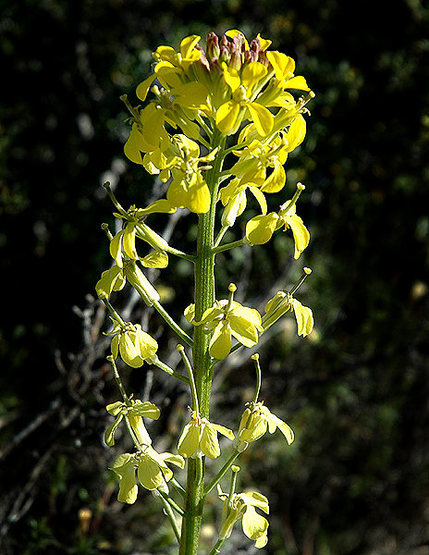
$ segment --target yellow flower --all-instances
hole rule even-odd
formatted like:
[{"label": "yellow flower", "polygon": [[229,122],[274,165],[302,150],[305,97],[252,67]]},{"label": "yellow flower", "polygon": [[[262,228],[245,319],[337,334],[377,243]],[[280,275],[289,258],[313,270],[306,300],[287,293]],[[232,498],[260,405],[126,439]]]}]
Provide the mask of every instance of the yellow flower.
[{"label": "yellow flower", "polygon": [[263,318],[264,331],[267,329],[284,314],[290,310],[294,311],[297,323],[297,331],[298,335],[304,337],[310,334],[314,325],[313,314],[311,309],[303,305],[289,293],[285,291],[279,291],[267,304],[265,308],[265,314]]},{"label": "yellow flower", "polygon": [[231,89],[232,95],[231,100],[224,103],[216,110],[216,124],[219,130],[228,135],[235,133],[242,121],[246,118],[252,120],[259,135],[264,136],[268,135],[272,129],[274,118],[270,111],[263,105],[255,101],[258,94],[264,83],[268,70],[262,63],[255,61],[244,66],[240,74],[236,69],[229,67],[224,63],[222,67],[224,79]]},{"label": "yellow flower", "polygon": [[[234,153],[241,158],[231,169],[231,173],[237,176],[243,182],[250,181],[260,186],[261,191],[265,193],[274,193],[278,192],[284,187],[286,180],[286,174],[283,166],[287,157],[287,139],[278,136],[268,144],[255,140],[247,147]],[[272,168],[271,174],[267,175],[267,168]]]},{"label": "yellow flower", "polygon": [[258,310],[243,306],[239,303],[233,300],[233,294],[236,288],[232,283],[229,287],[231,294],[229,299],[218,301],[210,308],[204,312],[200,321],[194,321],[194,309],[192,305],[186,309],[185,315],[189,321],[193,321],[194,325],[203,325],[212,332],[209,351],[211,356],[217,359],[224,359],[229,353],[231,349],[231,336],[233,336],[246,347],[251,347],[257,344],[259,337],[259,333],[263,330],[261,317]]},{"label": "yellow flower", "polygon": [[160,417],[160,410],[152,402],[143,402],[139,400],[133,400],[130,405],[120,401],[107,405],[106,409],[111,415],[116,417],[112,425],[109,426],[105,433],[104,439],[108,446],[113,446],[115,442],[114,437],[119,425],[126,416],[140,444],[149,446],[152,442],[150,437],[145,428],[142,417],[147,417],[156,420]]},{"label": "yellow flower", "polygon": [[150,359],[156,352],[158,348],[157,342],[150,335],[143,331],[140,325],[128,323],[125,327],[120,327],[118,323],[109,334],[115,334],[112,340],[111,349],[113,357],[116,359],[119,353],[123,361],[130,366],[134,368],[141,367],[146,359]]},{"label": "yellow flower", "polygon": [[271,238],[274,232],[284,226],[284,231],[290,228],[293,234],[295,247],[294,258],[298,259],[301,254],[309,244],[310,234],[305,226],[302,219],[296,214],[296,201],[300,193],[304,188],[303,184],[298,184],[297,191],[293,198],[282,205],[278,213],[270,213],[265,215],[257,216],[248,221],[246,225],[246,237],[250,244],[256,245],[268,242]]},{"label": "yellow flower", "polygon": [[108,270],[102,272],[100,280],[97,283],[95,287],[97,294],[100,299],[108,299],[113,291],[117,291],[121,290],[125,286],[126,280],[121,267],[115,265]]},{"label": "yellow flower", "polygon": [[232,179],[230,183],[219,191],[219,198],[225,208],[223,212],[221,221],[223,227],[230,227],[234,225],[236,218],[242,214],[246,207],[247,203],[246,191],[248,190],[253,194],[260,206],[262,213],[266,215],[267,207],[265,197],[258,187],[250,182],[244,183],[238,179]]},{"label": "yellow flower", "polygon": [[302,219],[296,214],[296,205],[292,205],[289,209],[286,202],[286,204],[282,206],[279,212],[279,222],[283,225],[285,231],[290,228],[293,234],[295,247],[294,259],[298,259],[301,254],[308,245],[310,238],[310,234],[304,224]]},{"label": "yellow flower", "polygon": [[202,454],[214,459],[220,455],[220,449],[217,434],[220,433],[231,440],[235,437],[231,430],[223,426],[209,422],[206,418],[200,418],[194,410],[191,415],[191,420],[185,427],[178,441],[178,450],[179,454],[186,458],[199,456]]},{"label": "yellow flower", "polygon": [[235,522],[241,520],[244,534],[255,542],[255,548],[263,548],[267,543],[267,532],[269,524],[266,518],[256,512],[256,508],[262,510],[265,514],[269,514],[269,508],[268,499],[263,495],[258,492],[253,491],[242,493],[234,493],[230,496],[222,491],[220,487],[218,487],[219,496],[224,502],[221,527],[219,533],[219,539],[228,538],[231,534]]},{"label": "yellow flower", "polygon": [[136,477],[136,470],[139,483],[147,489],[152,490],[161,487],[173,477],[173,473],[166,463],[171,463],[182,468],[184,467],[184,461],[182,457],[167,452],[163,453],[158,453],[151,446],[146,446],[142,451],[135,454],[125,453],[117,457],[111,469],[116,473],[119,478],[120,482],[118,497],[118,501],[131,504],[136,501],[138,491],[138,487]]},{"label": "yellow flower", "polygon": [[[127,220],[124,229],[117,232],[110,242],[110,253],[119,268],[123,268],[125,262],[129,260],[140,260],[143,266],[151,268],[165,268],[168,264],[168,256],[166,251],[169,247],[168,243],[145,223],[144,220],[149,214],[156,213],[172,213],[177,210],[167,199],[160,199],[151,204],[145,209],[137,209],[134,205],[125,213],[113,213],[116,217]],[[154,251],[143,257],[139,256],[136,249],[136,238],[141,239],[153,247]]]},{"label": "yellow flower", "polygon": [[256,402],[249,405],[243,413],[240,423],[238,438],[240,441],[244,441],[248,443],[255,441],[264,435],[267,430],[272,434],[278,427],[285,437],[289,445],[294,441],[294,434],[292,430],[288,425],[275,415],[261,402]]}]

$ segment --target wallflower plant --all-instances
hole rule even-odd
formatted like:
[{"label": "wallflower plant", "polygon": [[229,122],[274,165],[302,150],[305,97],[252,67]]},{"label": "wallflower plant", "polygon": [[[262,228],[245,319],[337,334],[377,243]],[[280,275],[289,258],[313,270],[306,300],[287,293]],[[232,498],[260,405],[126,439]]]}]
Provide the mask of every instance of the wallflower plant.
[{"label": "wallflower plant", "polygon": [[[313,313],[294,296],[311,269],[304,268],[302,277],[292,289],[279,291],[266,302],[264,312],[235,300],[236,285],[230,284],[228,293],[215,291],[215,259],[219,253],[249,245],[259,248],[281,230],[291,233],[294,243],[294,258],[298,259],[308,246],[310,234],[297,212],[297,203],[305,187],[298,182],[294,195],[285,194],[281,207],[271,209],[269,196],[289,188],[285,167],[289,154],[303,142],[306,132],[307,104],[314,95],[303,76],[295,75],[295,63],[292,58],[271,48],[271,41],[258,36],[249,42],[239,30],[229,30],[221,38],[210,32],[204,47],[198,35],[183,38],[177,51],[170,46],[159,46],[153,54],[153,72],[137,86],[136,93],[139,103],[133,106],[126,95],[121,97],[130,113],[130,135],[124,146],[125,157],[165,183],[165,196],[146,206],[123,208],[107,182],[105,188],[115,208],[114,216],[120,221],[120,229],[113,235],[104,223],[113,265],[102,273],[96,285],[96,293],[108,310],[113,324],[107,335],[112,337],[109,361],[122,398],[107,405],[107,412],[114,418],[105,433],[105,444],[117,449],[117,431],[123,428],[132,437],[133,451],[118,454],[111,467],[119,481],[118,501],[129,504],[136,502],[140,487],[152,491],[160,501],[174,531],[180,555],[196,555],[200,545],[200,533],[206,499],[216,487],[222,504],[218,532],[210,555],[218,554],[229,537],[236,522],[241,522],[244,534],[260,549],[268,542],[268,521],[259,511],[269,514],[268,498],[256,491],[235,492],[239,468],[234,463],[247,448],[268,432],[281,431],[289,446],[294,440],[294,431],[259,399],[262,377],[258,353],[252,356],[256,371],[255,393],[245,406],[235,431],[210,419],[212,378],[219,364],[238,348],[256,348],[261,336],[289,311],[295,313],[298,335],[304,337],[312,333]],[[184,424],[173,452],[158,453],[146,428],[145,419],[157,420],[161,412],[152,402],[135,399],[127,393],[119,371],[122,367],[140,368],[145,364],[154,366],[190,387],[190,420]],[[111,303],[111,297],[124,289],[127,283],[136,290],[145,304],[157,311],[174,333],[185,372],[174,370],[158,358],[158,342],[141,324],[125,321]],[[158,291],[145,274],[145,268],[167,268],[170,256],[177,256],[194,266],[194,298],[183,311],[189,327],[186,331],[164,308]],[[169,243],[153,229],[151,222],[153,213],[166,217],[179,209],[186,210],[199,221],[195,252],[188,253]],[[242,238],[230,243],[224,242],[225,231],[237,225],[245,229]],[[246,216],[249,193],[257,202],[261,213],[252,217]],[[220,469],[214,461],[210,466],[211,478],[207,479],[206,458],[217,459],[223,453],[226,461]],[[170,465],[186,469],[186,483],[181,484]],[[220,483],[230,473],[229,493],[222,492]]]}]

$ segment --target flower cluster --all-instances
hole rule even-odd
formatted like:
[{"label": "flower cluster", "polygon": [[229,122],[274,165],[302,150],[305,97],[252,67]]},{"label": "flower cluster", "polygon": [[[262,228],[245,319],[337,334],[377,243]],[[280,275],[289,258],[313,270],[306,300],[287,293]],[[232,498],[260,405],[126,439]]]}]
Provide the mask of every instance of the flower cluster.
[{"label": "flower cluster", "polygon": [[[253,442],[279,428],[290,446],[295,437],[292,429],[258,400],[262,377],[257,355],[253,355],[257,371],[257,385],[253,400],[247,403],[236,431],[210,421],[208,405],[213,371],[231,352],[243,347],[254,348],[263,334],[288,311],[294,311],[300,336],[306,337],[313,329],[313,312],[294,297],[310,269],[290,291],[279,291],[266,304],[264,314],[234,299],[236,285],[230,284],[227,298],[216,299],[214,267],[216,256],[221,252],[245,245],[264,245],[281,229],[290,233],[294,241],[294,258],[298,259],[309,245],[310,234],[297,210],[298,199],[306,187],[298,182],[294,194],[285,194],[277,209],[269,208],[269,195],[282,193],[288,180],[285,165],[290,153],[300,146],[306,135],[307,102],[314,96],[303,76],[296,75],[294,59],[271,48],[271,41],[258,36],[249,42],[239,30],[229,30],[220,38],[214,33],[208,33],[205,49],[200,45],[201,37],[194,35],[184,38],[177,51],[170,46],[159,46],[153,54],[153,72],[137,86],[136,95],[140,103],[134,107],[125,94],[122,98],[130,113],[130,134],[124,146],[125,157],[164,183],[162,196],[147,206],[123,208],[107,183],[105,188],[114,205],[118,226],[114,234],[104,225],[113,266],[103,272],[95,287],[112,318],[110,363],[123,399],[107,405],[107,411],[114,419],[105,432],[105,444],[117,448],[119,426],[125,424],[136,450],[118,455],[112,469],[119,479],[118,501],[135,503],[139,483],[161,497],[179,543],[185,537],[187,553],[196,553],[195,535],[198,527],[192,520],[201,512],[205,497],[216,485],[224,507],[215,552],[230,535],[235,523],[241,520],[243,531],[260,549],[267,544],[268,520],[255,509],[269,514],[268,499],[257,491],[235,493],[236,467],[232,466],[234,460]],[[177,454],[156,451],[143,418],[158,419],[161,411],[154,404],[137,400],[127,394],[115,361],[119,358],[130,368],[141,368],[145,361],[190,386],[192,401],[191,418],[184,426],[177,443]],[[188,376],[158,360],[158,342],[139,324],[124,321],[109,301],[128,284],[137,291],[144,303],[158,313],[192,353],[189,358],[182,343],[177,346]],[[145,268],[167,268],[170,256],[177,256],[195,265],[195,299],[183,312],[192,330],[191,336],[167,313],[157,290],[145,275]],[[199,215],[196,254],[188,254],[172,245],[149,224],[153,214],[170,215],[179,209]],[[228,461],[206,488],[203,483],[205,458],[216,459],[222,454],[218,433],[234,442]],[[229,244],[222,241],[225,235],[245,213],[249,198],[256,200],[257,214],[241,223],[242,238]],[[169,463],[181,468],[188,464],[188,490],[184,489],[174,477]],[[169,493],[168,482],[187,497],[182,510]],[[219,483],[229,469],[233,474],[229,494],[223,493]],[[172,511],[176,511],[183,519],[181,537]]]}]

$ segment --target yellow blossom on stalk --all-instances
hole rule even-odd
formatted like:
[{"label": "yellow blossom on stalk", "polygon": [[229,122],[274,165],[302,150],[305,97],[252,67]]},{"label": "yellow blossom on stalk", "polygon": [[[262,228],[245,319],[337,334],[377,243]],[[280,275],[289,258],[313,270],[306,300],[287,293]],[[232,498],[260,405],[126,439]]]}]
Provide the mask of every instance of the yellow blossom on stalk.
[{"label": "yellow blossom on stalk", "polygon": [[120,291],[125,286],[126,280],[121,267],[115,265],[107,271],[102,272],[101,277],[97,283],[95,287],[98,297],[102,299],[108,299],[113,291]]},{"label": "yellow blossom on stalk", "polygon": [[126,364],[134,368],[141,367],[145,360],[149,359],[154,356],[158,349],[158,345],[155,339],[145,332],[144,332],[139,324],[134,325],[130,323],[121,326],[117,321],[109,335],[114,335],[111,345],[112,356],[117,359],[118,353]]},{"label": "yellow blossom on stalk", "polygon": [[272,129],[274,118],[270,111],[264,106],[254,101],[268,72],[267,68],[260,62],[255,61],[244,66],[241,74],[234,68],[228,67],[224,62],[223,67],[223,77],[231,89],[232,95],[231,99],[220,106],[216,112],[216,124],[219,130],[228,135],[236,132],[243,119],[247,118],[252,120],[258,132],[261,136],[265,136],[269,134]]},{"label": "yellow blossom on stalk", "polygon": [[116,417],[112,425],[109,426],[105,433],[105,441],[108,446],[113,446],[115,442],[114,437],[119,425],[126,416],[140,444],[149,446],[152,442],[150,437],[145,428],[142,417],[147,417],[157,421],[160,415],[158,407],[149,401],[143,402],[139,400],[134,400],[129,404],[119,401],[107,405],[106,409],[111,415]]},{"label": "yellow blossom on stalk", "polygon": [[256,199],[260,206],[262,213],[266,215],[267,209],[267,203],[263,194],[257,186],[250,182],[244,183],[237,179],[232,179],[230,183],[219,191],[219,198],[225,208],[223,212],[221,221],[224,228],[233,226],[237,217],[241,215],[246,208],[247,202],[246,191],[249,190]]},{"label": "yellow blossom on stalk", "polygon": [[[231,173],[240,178],[241,182],[251,181],[259,186],[261,191],[265,193],[273,193],[278,192],[284,187],[286,180],[286,174],[283,166],[287,157],[287,142],[285,138],[278,136],[267,145],[254,139],[249,146],[235,152],[239,159],[231,169]],[[269,175],[266,173],[268,168],[273,169]]]},{"label": "yellow blossom on stalk", "polygon": [[[156,201],[144,209],[137,209],[134,205],[126,212],[114,214],[119,218],[127,220],[124,228],[116,233],[110,242],[110,253],[119,268],[123,268],[124,264],[127,260],[140,260],[143,266],[150,268],[165,268],[168,264],[168,256],[166,252],[169,248],[168,243],[144,222],[145,218],[150,214],[157,213],[172,213],[177,209],[167,199],[161,199]],[[154,250],[144,257],[139,256],[136,249],[136,238],[140,239],[152,246]]]},{"label": "yellow blossom on stalk", "polygon": [[230,284],[229,289],[231,294],[229,299],[219,301],[215,301],[215,304],[204,312],[200,321],[195,321],[195,308],[192,304],[186,309],[185,314],[188,321],[192,321],[194,325],[203,325],[212,333],[211,338],[209,351],[211,356],[218,359],[224,359],[229,353],[231,349],[231,337],[233,336],[246,347],[251,347],[257,344],[259,337],[259,333],[263,331],[261,317],[258,310],[243,306],[239,303],[233,300],[233,294],[237,288],[234,284]]},{"label": "yellow blossom on stalk", "polygon": [[217,434],[220,433],[232,441],[234,437],[233,431],[223,426],[209,422],[206,418],[201,418],[195,410],[191,414],[191,420],[184,428],[178,442],[178,453],[185,458],[201,456],[202,454],[214,459],[220,455],[220,449]]},{"label": "yellow blossom on stalk", "polygon": [[217,150],[215,150],[205,156],[200,156],[200,146],[195,142],[190,140],[184,135],[176,135],[173,140],[175,149],[177,153],[175,157],[177,161],[174,165],[171,170],[173,177],[167,193],[167,200],[172,204],[178,207],[185,207],[196,213],[205,213],[209,211],[211,200],[211,196],[209,188],[202,175],[202,170],[211,169],[206,164],[214,160]]},{"label": "yellow blossom on stalk", "polygon": [[152,490],[156,489],[162,486],[173,477],[173,473],[166,463],[170,463],[183,468],[185,463],[181,456],[172,454],[168,452],[159,453],[150,446],[144,446],[142,450],[135,454],[125,453],[117,457],[111,468],[119,478],[120,482],[118,497],[118,501],[125,503],[132,504],[136,501],[138,490],[136,475],[137,471],[138,482],[147,489]]},{"label": "yellow blossom on stalk", "polygon": [[278,291],[274,297],[268,302],[265,308],[265,314],[263,318],[264,331],[267,329],[284,314],[290,310],[293,310],[297,323],[297,331],[298,335],[304,337],[310,334],[313,328],[314,323],[312,310],[308,307],[304,306],[301,302],[296,299],[289,293],[285,291]]},{"label": "yellow blossom on stalk", "polygon": [[274,433],[277,428],[283,433],[289,445],[294,441],[294,434],[292,430],[288,425],[275,415],[261,402],[252,403],[248,406],[243,413],[240,423],[238,436],[238,440],[249,443],[255,441],[264,435],[268,429],[270,434]]},{"label": "yellow blossom on stalk", "polygon": [[272,212],[268,214],[254,217],[246,224],[246,237],[251,245],[264,244],[270,240],[274,232],[284,226],[284,231],[290,228],[294,238],[295,249],[294,258],[297,259],[309,244],[310,235],[302,220],[296,213],[296,201],[300,193],[304,188],[303,184],[298,184],[297,192],[292,200],[285,203],[281,206],[278,213]]},{"label": "yellow blossom on stalk", "polygon": [[231,495],[224,493],[218,484],[218,490],[219,496],[224,502],[221,527],[219,533],[219,538],[224,539],[230,537],[235,522],[241,520],[244,534],[255,542],[255,548],[263,548],[268,542],[267,533],[269,524],[266,518],[256,512],[256,508],[262,510],[265,514],[269,514],[269,508],[268,499],[263,495],[255,491],[251,491],[243,493],[234,493]]}]

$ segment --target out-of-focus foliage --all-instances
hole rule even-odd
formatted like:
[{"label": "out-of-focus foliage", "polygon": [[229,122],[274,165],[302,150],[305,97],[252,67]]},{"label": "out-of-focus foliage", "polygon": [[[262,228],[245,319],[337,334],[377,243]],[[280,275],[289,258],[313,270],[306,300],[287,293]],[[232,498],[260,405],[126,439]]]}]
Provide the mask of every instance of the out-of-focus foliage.
[{"label": "out-of-focus foliage", "polygon": [[[301,213],[313,236],[302,263],[314,269],[298,296],[315,311],[316,331],[307,340],[295,339],[287,318],[276,326],[270,345],[260,349],[264,377],[262,395],[270,408],[293,427],[297,440],[287,449],[282,438],[265,438],[246,453],[242,481],[269,496],[272,515],[267,553],[416,553],[429,543],[429,455],[428,451],[429,399],[428,298],[429,245],[428,92],[429,9],[419,0],[400,0],[390,3],[325,1],[203,2],[180,0],[79,0],[68,2],[23,0],[1,4],[0,29],[3,83],[0,110],[0,262],[4,285],[0,351],[3,362],[0,380],[0,438],[8,450],[2,460],[2,530],[8,529],[4,553],[129,553],[137,549],[150,553],[167,552],[172,539],[169,529],[161,526],[159,505],[149,496],[132,508],[120,509],[111,497],[114,486],[104,468],[110,461],[101,440],[107,421],[103,406],[114,399],[114,389],[101,357],[90,362],[99,384],[97,389],[81,387],[79,399],[62,392],[70,362],[65,353],[79,351],[82,322],[72,311],[72,304],[83,306],[102,270],[108,266],[101,222],[110,220],[111,207],[99,185],[108,178],[125,206],[131,200],[149,201],[153,180],[126,161],[121,149],[127,134],[126,114],[118,98],[148,75],[151,51],[159,44],[176,44],[182,35],[239,28],[248,35],[270,36],[276,49],[292,54],[315,93],[306,141],[289,160],[288,180],[291,192],[299,179],[308,186],[301,198]],[[239,275],[249,303],[267,300],[271,280],[283,275],[282,288],[298,280],[302,267],[293,261],[292,240],[281,234],[267,246],[219,255],[218,290],[222,297],[230,280]],[[254,381],[251,363],[224,371],[228,385],[218,389],[219,415],[237,419]],[[171,449],[188,401],[175,391],[163,392],[155,379],[154,392],[168,415],[155,425],[165,434],[164,447]],[[178,318],[190,297],[190,267],[180,260],[159,276],[167,294],[181,291],[167,306]],[[195,234],[195,216],[178,221],[172,242],[181,246]],[[145,392],[147,373],[131,373],[132,389]],[[90,506],[93,515],[89,532],[84,532],[78,510]],[[66,375],[61,375],[53,358],[55,349],[62,350]],[[20,442],[21,429],[29,434]],[[160,216],[160,231],[167,221]]]}]

